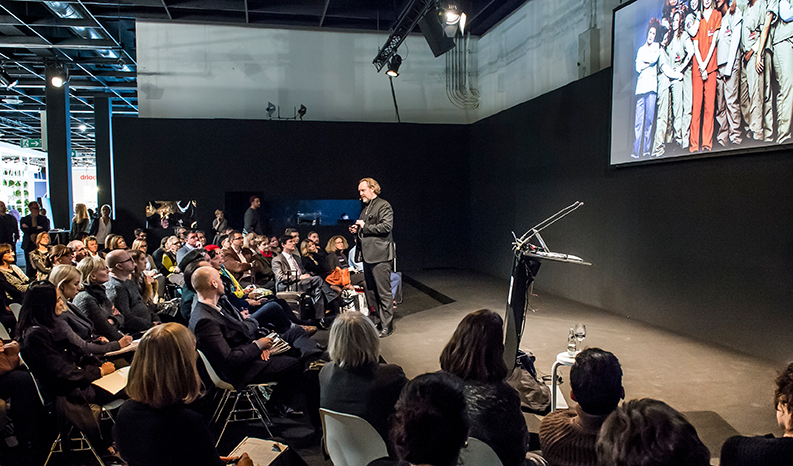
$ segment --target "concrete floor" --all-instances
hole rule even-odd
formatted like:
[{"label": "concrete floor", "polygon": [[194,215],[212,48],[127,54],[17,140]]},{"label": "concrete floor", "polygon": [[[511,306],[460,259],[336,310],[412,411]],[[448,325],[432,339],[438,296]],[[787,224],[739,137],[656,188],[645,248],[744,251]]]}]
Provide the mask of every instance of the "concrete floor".
[{"label": "concrete floor", "polygon": [[[687,415],[710,450],[716,465],[722,442],[731,435],[782,434],[777,425],[772,399],[777,364],[728,349],[688,338],[659,328],[535,290],[538,295],[531,303],[540,309],[528,316],[521,348],[535,353],[537,370],[548,375],[558,352],[566,351],[568,329],[579,322],[588,326],[584,346],[602,348],[612,352],[620,359],[624,373],[624,384],[627,399],[648,397],[660,399]],[[452,270],[436,270],[406,273],[412,278],[431,288],[452,298],[456,302],[401,316],[397,309],[396,331],[392,337],[382,340],[381,353],[387,361],[401,365],[409,379],[425,372],[440,370],[438,357],[460,320],[469,312],[486,307],[504,315],[509,281],[468,271]],[[563,367],[559,371],[563,379],[561,390],[570,405],[568,380],[569,368]],[[529,415],[527,421],[531,431],[535,431],[540,419]]]}]

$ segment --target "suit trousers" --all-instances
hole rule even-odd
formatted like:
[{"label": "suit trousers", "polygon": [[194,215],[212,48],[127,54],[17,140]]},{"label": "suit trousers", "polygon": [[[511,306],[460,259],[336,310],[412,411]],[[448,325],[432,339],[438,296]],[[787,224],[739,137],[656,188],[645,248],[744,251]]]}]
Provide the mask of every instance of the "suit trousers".
[{"label": "suit trousers", "polygon": [[370,306],[375,306],[377,312],[375,322],[380,324],[383,329],[390,329],[392,325],[393,313],[393,300],[391,286],[391,281],[392,263],[389,261],[372,264],[364,262],[364,273],[368,292],[367,299]]}]

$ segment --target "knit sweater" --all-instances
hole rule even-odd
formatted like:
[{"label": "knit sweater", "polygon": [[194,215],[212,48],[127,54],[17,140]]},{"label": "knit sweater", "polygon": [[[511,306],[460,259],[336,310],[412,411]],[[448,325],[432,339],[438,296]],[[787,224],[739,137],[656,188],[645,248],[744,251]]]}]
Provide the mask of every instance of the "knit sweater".
[{"label": "knit sweater", "polygon": [[579,405],[574,409],[558,410],[547,415],[540,424],[539,439],[544,458],[548,461],[550,466],[593,466],[597,465],[595,446],[599,430],[608,415],[592,415],[584,412]]},{"label": "knit sweater", "polygon": [[763,437],[751,437],[735,436],[730,438],[723,444],[720,461],[722,466],[773,466],[790,465],[793,460],[793,438],[786,437],[776,438],[770,435]]}]

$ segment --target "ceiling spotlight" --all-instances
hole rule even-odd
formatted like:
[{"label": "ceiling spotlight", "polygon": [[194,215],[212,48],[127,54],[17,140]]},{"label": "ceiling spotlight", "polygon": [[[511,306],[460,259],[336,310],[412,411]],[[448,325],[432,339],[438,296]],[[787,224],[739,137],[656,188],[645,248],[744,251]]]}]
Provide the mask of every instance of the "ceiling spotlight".
[{"label": "ceiling spotlight", "polygon": [[456,35],[458,28],[463,34],[466,22],[466,16],[455,2],[449,2],[446,7],[439,10],[439,20],[444,29],[444,33],[447,37],[452,38]]},{"label": "ceiling spotlight", "polygon": [[54,87],[59,88],[63,86],[65,82],[65,80],[60,76],[55,76],[51,78],[51,83]]},{"label": "ceiling spotlight", "polygon": [[84,132],[87,128],[88,127],[84,124],[80,124],[82,125],[78,125],[80,126],[78,127],[81,132]]},{"label": "ceiling spotlight", "polygon": [[269,118],[273,118],[272,117],[276,110],[276,106],[271,102],[268,102],[268,106],[266,108],[266,112]]},{"label": "ceiling spotlight", "polygon": [[298,114],[300,118],[300,120],[303,120],[303,118],[305,115],[307,111],[307,109],[302,103],[298,111]]},{"label": "ceiling spotlight", "polygon": [[18,80],[13,78],[8,74],[4,68],[0,68],[0,82],[6,89],[10,89],[18,84]]},{"label": "ceiling spotlight", "polygon": [[388,65],[388,69],[386,73],[389,77],[399,77],[399,69],[402,63],[402,59],[400,55],[396,54],[395,53],[389,61]]},{"label": "ceiling spotlight", "polygon": [[61,88],[69,81],[68,70],[63,64],[54,62],[47,63],[48,71],[52,71],[51,75],[52,75],[50,82],[51,85],[57,88]]}]

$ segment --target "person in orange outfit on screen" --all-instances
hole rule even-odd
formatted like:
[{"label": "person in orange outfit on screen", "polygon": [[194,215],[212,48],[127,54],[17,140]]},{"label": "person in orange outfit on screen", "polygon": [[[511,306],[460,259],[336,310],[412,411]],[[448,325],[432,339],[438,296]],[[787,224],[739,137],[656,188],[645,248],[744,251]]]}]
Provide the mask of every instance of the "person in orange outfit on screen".
[{"label": "person in orange outfit on screen", "polygon": [[[693,107],[690,137],[690,152],[710,151],[712,147],[714,127],[714,115],[717,79],[717,62],[716,51],[722,16],[720,11],[714,9],[714,0],[703,0],[703,6],[702,17],[697,34],[694,39],[695,56],[698,69],[694,71],[692,79],[693,85]],[[700,141],[700,127],[702,136]]]}]

